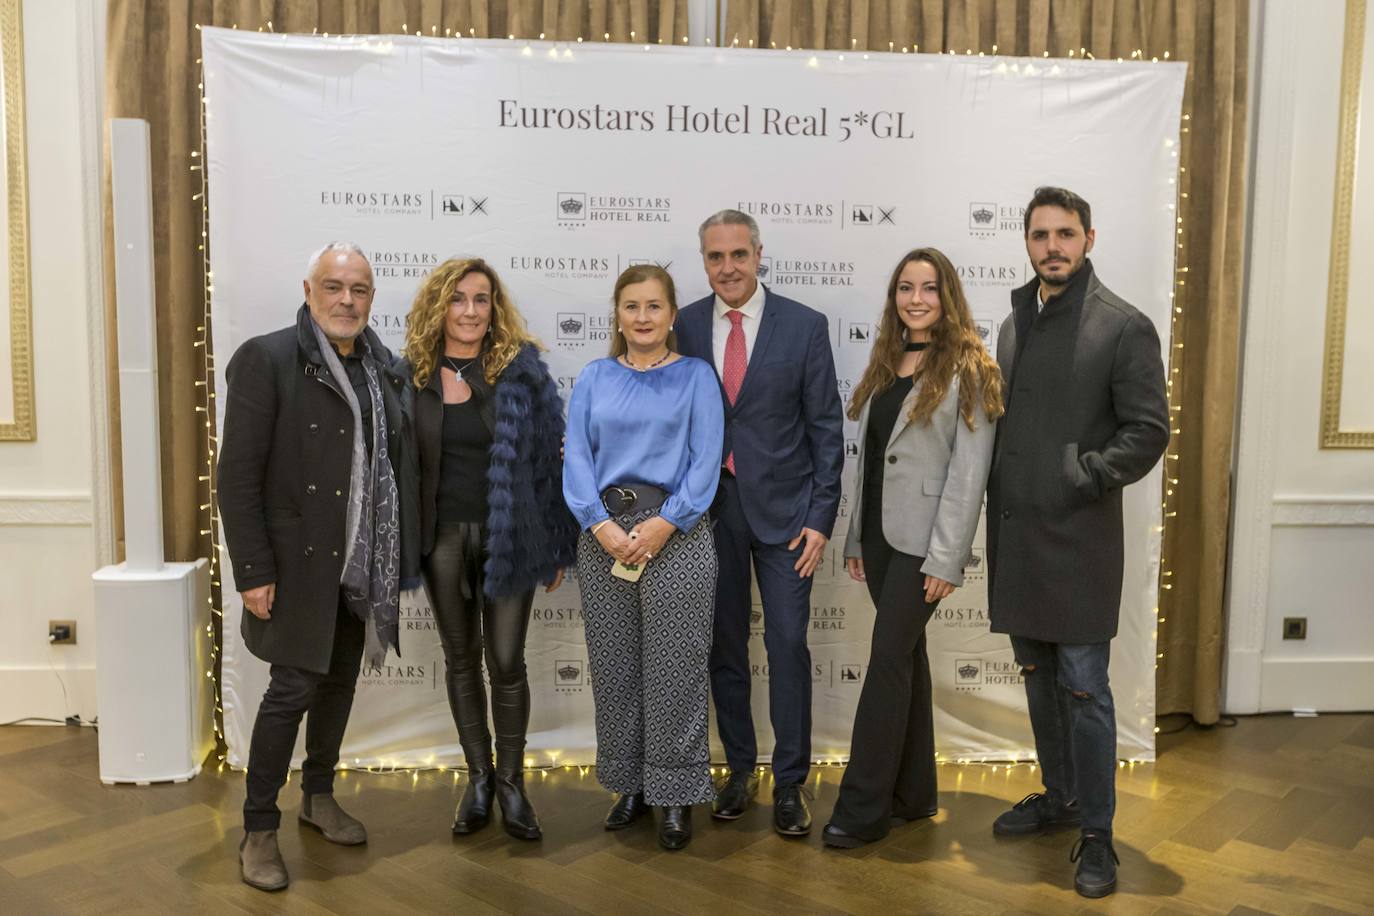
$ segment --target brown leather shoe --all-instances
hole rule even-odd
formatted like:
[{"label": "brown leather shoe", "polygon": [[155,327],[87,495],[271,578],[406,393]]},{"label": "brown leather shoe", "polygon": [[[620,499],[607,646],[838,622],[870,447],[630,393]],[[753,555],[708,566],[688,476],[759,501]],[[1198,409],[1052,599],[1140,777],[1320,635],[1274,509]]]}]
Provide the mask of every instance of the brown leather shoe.
[{"label": "brown leather shoe", "polygon": [[304,795],[299,816],[300,821],[319,830],[327,841],[346,846],[359,845],[367,843],[367,833],[363,824],[343,811],[332,794]]},{"label": "brown leather shoe", "polygon": [[289,877],[278,847],[276,830],[261,831],[246,831],[239,848],[240,871],[243,882],[255,888],[266,891],[275,891],[287,888]]}]

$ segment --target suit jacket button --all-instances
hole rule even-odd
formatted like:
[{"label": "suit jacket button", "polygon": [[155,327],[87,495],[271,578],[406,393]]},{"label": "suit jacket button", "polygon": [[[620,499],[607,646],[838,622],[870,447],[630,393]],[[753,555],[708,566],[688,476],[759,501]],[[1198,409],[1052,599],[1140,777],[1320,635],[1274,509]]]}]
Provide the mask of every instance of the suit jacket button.
[{"label": "suit jacket button", "polygon": [[895,464],[897,461],[897,456],[893,455],[888,456],[887,460],[889,464]]},{"label": "suit jacket button", "polygon": [[335,494],[340,497],[343,495],[341,489],[336,489]]},{"label": "suit jacket button", "polygon": [[333,557],[337,557],[340,555],[339,554],[338,550],[334,550],[330,552]]},{"label": "suit jacket button", "polygon": [[251,571],[253,568],[253,564],[249,563],[245,563],[244,566],[245,571]]},{"label": "suit jacket button", "polygon": [[346,433],[346,428],[344,427],[339,427],[338,431],[340,435],[345,435]]},{"label": "suit jacket button", "polygon": [[316,485],[312,484],[308,484],[306,488],[306,492],[312,495],[316,493],[317,489]]},{"label": "suit jacket button", "polygon": [[311,422],[308,428],[309,432],[313,434],[319,431],[319,423]]},{"label": "suit jacket button", "polygon": [[304,556],[308,558],[313,556],[314,551],[313,546],[306,546],[303,552]]}]

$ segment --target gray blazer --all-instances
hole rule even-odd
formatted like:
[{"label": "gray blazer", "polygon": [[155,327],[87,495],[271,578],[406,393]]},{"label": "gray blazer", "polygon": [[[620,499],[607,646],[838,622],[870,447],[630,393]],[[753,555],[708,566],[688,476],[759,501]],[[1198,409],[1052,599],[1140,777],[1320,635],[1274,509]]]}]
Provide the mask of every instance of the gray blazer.
[{"label": "gray blazer", "polygon": [[[918,390],[914,388],[904,401],[885,452],[882,518],[884,537],[896,551],[925,558],[921,571],[959,586],[963,584],[963,571],[969,560],[991,465],[996,420],[989,422],[981,410],[975,410],[975,429],[970,430],[958,413],[959,380],[957,376],[927,424],[913,424],[907,419]],[[871,399],[860,412],[855,510],[851,515],[845,549],[845,557],[862,557],[861,544],[865,451]]]}]

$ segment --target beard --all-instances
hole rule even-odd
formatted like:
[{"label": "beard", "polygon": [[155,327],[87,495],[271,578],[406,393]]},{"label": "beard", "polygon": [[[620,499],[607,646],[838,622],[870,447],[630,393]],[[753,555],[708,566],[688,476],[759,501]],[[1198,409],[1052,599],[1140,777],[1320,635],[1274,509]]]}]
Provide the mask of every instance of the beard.
[{"label": "beard", "polygon": [[1068,285],[1082,268],[1086,261],[1086,255],[1076,261],[1067,258],[1062,260],[1067,262],[1069,267],[1068,272],[1062,275],[1055,275],[1042,272],[1040,264],[1035,265],[1034,271],[1038,279],[1046,286],[1057,288],[1061,288]]}]

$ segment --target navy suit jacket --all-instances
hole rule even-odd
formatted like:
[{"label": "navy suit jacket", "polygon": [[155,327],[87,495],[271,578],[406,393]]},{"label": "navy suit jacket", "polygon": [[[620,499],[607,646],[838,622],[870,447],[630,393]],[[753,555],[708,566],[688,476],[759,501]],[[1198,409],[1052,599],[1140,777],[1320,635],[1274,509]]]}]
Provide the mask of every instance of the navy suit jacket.
[{"label": "navy suit jacket", "polygon": [[[843,463],[843,419],[827,318],[815,310],[765,289],[765,302],[742,386],[733,407],[720,389],[725,411],[724,455],[734,453],[741,502],[754,536],[766,544],[788,543],[806,526],[830,537],[838,511]],[[682,309],[675,323],[680,353],[702,359],[715,366],[713,342],[715,298],[712,294]]]}]

